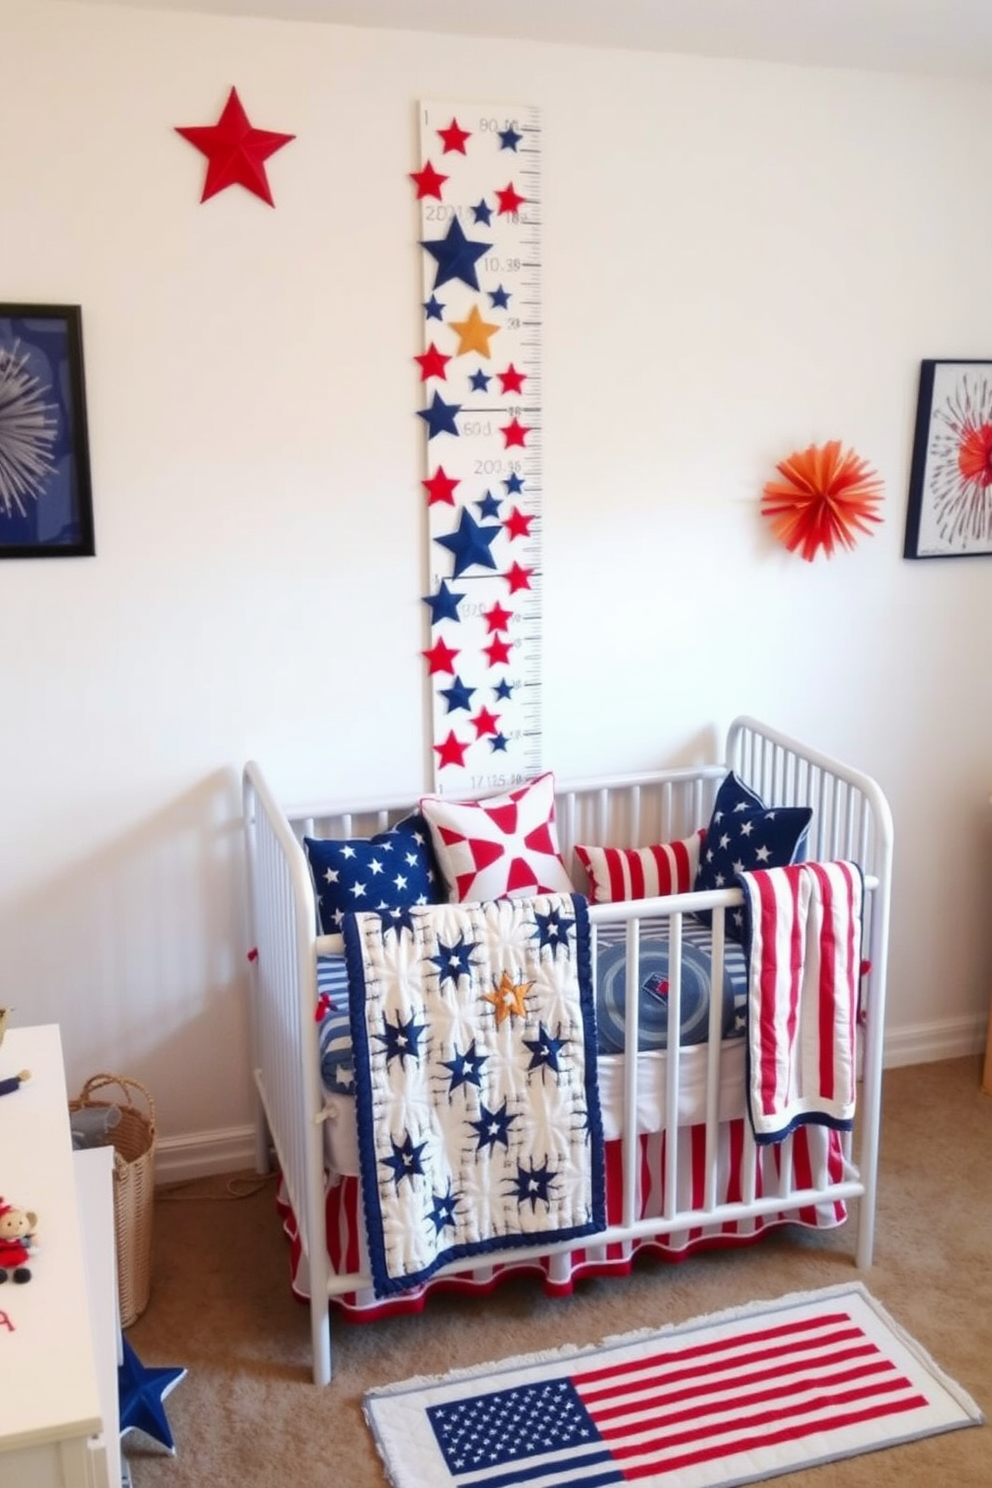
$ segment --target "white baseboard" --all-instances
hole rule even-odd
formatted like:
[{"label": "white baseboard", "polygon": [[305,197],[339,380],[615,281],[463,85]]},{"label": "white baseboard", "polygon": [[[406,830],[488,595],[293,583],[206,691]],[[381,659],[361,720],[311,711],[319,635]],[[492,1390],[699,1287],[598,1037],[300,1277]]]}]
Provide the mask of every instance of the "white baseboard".
[{"label": "white baseboard", "polygon": [[155,1158],[155,1184],[160,1185],[187,1181],[208,1176],[255,1169],[255,1139],[254,1126],[248,1125],[171,1137],[159,1137]]},{"label": "white baseboard", "polygon": [[915,1064],[920,1064],[981,1054],[985,1048],[987,1025],[985,1017],[964,1016],[950,1019],[886,1030],[883,1061],[886,1068]]},{"label": "white baseboard", "polygon": [[[254,1128],[250,1125],[159,1139],[156,1153],[155,1184],[177,1183],[214,1175],[255,1169]],[[887,1030],[885,1041],[884,1063],[886,1068],[925,1063],[980,1054],[985,1049],[986,1019],[969,1016]]]}]

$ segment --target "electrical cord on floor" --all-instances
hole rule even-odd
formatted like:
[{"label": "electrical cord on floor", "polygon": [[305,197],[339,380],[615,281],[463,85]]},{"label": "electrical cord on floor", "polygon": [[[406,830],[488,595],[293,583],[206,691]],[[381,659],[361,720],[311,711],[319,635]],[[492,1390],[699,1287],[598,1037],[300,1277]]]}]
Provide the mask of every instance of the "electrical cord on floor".
[{"label": "electrical cord on floor", "polygon": [[226,1180],[223,1192],[187,1192],[191,1188],[209,1182],[208,1178],[196,1178],[156,1187],[154,1201],[195,1201],[201,1199],[211,1201],[226,1201],[250,1198],[260,1192],[279,1175],[274,1172],[262,1175],[243,1176],[233,1175]]}]

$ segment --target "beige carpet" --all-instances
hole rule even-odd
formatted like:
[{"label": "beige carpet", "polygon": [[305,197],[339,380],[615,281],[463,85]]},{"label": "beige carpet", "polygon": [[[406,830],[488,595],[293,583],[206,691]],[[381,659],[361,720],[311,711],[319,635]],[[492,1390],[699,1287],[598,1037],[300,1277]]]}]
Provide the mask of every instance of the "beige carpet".
[{"label": "beige carpet", "polygon": [[[386,1482],[361,1412],[361,1393],[370,1386],[565,1343],[591,1344],[606,1335],[687,1318],[732,1305],[841,1282],[853,1274],[853,1226],[817,1237],[789,1228],[742,1252],[711,1253],[674,1266],[643,1259],[629,1278],[582,1283],[568,1301],[549,1302],[535,1280],[509,1282],[485,1302],[435,1296],[422,1315],[361,1326],[338,1322],[333,1331],[335,1379],[326,1391],[310,1384],[308,1311],[289,1293],[287,1248],[274,1210],[272,1181],[247,1197],[232,1197],[225,1178],[160,1193],[155,1212],[153,1289],[149,1309],[128,1331],[128,1340],[146,1365],[185,1365],[189,1371],[164,1402],[177,1449],[175,1457],[133,1432],[123,1438],[135,1488],[354,1488]],[[957,1381],[992,1415],[992,1100],[980,1094],[978,1060],[968,1059],[890,1070],[886,1082],[875,1265],[862,1278],[871,1291]],[[992,1481],[992,1424],[776,1478],[786,1488],[988,1488]],[[238,1175],[235,1194],[252,1188],[252,1175]]]}]

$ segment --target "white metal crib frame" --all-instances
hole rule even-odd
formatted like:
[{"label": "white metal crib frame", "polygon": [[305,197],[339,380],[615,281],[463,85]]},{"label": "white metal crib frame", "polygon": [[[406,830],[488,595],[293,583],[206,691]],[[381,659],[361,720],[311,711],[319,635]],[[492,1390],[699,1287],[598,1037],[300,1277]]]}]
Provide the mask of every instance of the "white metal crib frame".
[{"label": "white metal crib frame", "polygon": [[[811,1204],[858,1199],[856,1266],[870,1267],[874,1241],[893,832],[888,803],[875,780],[744,715],[730,725],[723,763],[559,784],[556,791],[557,826],[564,861],[570,866],[576,842],[638,847],[686,836],[708,820],[717,787],[730,767],[770,804],[812,806],[809,860],[849,859],[860,864],[866,881],[864,950],[869,963],[862,990],[862,1075],[857,1133],[844,1138],[844,1177],[821,1189],[795,1189],[789,1137],[783,1142],[782,1190],[756,1196],[756,1146],[747,1132],[742,1201],[718,1203],[713,1178],[720,1062],[720,998],[712,998],[706,1081],[707,1185],[701,1209],[678,1209],[677,1144],[670,1139],[678,1124],[682,917],[696,910],[712,908],[714,984],[721,980],[725,913],[744,899],[738,888],[589,907],[591,925],[622,922],[627,925],[626,1047],[636,1050],[638,1027],[637,951],[640,920],[650,914],[670,915],[669,1027],[665,1119],[668,1152],[662,1216],[636,1218],[638,1059],[624,1058],[623,1219],[594,1238],[602,1246],[792,1210]],[[277,1162],[309,1267],[312,1375],[318,1386],[331,1382],[330,1297],[372,1285],[368,1274],[334,1275],[326,1244],[323,1100],[316,1017],[316,958],[340,946],[340,938],[320,935],[312,880],[301,842],[303,835],[357,836],[383,830],[415,807],[409,797],[371,804],[339,802],[286,812],[275,799],[257,762],[246,764],[243,779],[252,958],[251,999],[252,1070],[256,1092],[256,1166],[261,1174]],[[501,1256],[489,1253],[475,1262],[460,1260],[439,1275],[497,1264]],[[569,1250],[574,1242],[514,1251],[514,1260]]]}]

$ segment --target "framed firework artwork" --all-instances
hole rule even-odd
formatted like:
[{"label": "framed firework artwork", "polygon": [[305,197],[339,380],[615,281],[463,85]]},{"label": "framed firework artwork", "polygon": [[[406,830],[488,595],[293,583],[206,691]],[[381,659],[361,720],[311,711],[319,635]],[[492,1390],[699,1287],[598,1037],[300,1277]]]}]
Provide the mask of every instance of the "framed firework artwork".
[{"label": "framed firework artwork", "polygon": [[82,349],[80,307],[0,303],[0,558],[92,556],[95,550]]},{"label": "framed firework artwork", "polygon": [[906,559],[992,555],[992,360],[923,360],[921,366],[904,549]]}]

